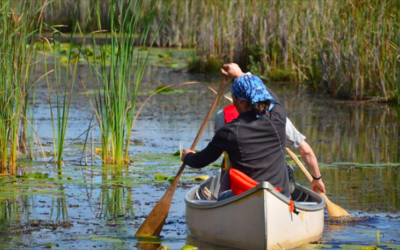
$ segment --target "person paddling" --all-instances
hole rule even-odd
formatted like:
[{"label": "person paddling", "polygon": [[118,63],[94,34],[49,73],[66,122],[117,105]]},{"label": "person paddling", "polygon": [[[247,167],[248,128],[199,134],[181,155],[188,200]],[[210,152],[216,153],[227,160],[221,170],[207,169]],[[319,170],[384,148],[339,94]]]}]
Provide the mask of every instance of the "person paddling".
[{"label": "person paddling", "polygon": [[[268,181],[285,196],[290,197],[289,184],[289,179],[285,163],[285,135],[286,113],[280,102],[274,99],[269,92],[260,78],[254,75],[236,74],[239,72],[232,67],[226,67],[225,64],[221,71],[224,75],[235,79],[232,86],[232,98],[235,107],[240,114],[236,119],[219,129],[205,149],[197,153],[189,149],[185,149],[182,155],[182,159],[186,165],[196,168],[201,168],[206,166],[218,159],[223,152],[227,152],[233,169],[240,171],[257,182]],[[229,178],[226,178],[227,174],[225,174],[221,182],[220,194],[229,188]]]},{"label": "person paddling", "polygon": [[[306,165],[310,171],[313,179],[311,183],[311,190],[320,190],[326,194],[325,186],[322,180],[322,176],[320,172],[317,159],[310,145],[305,141],[306,137],[298,131],[288,117],[287,117],[285,131],[286,129],[286,147],[289,147],[294,153],[295,151],[299,152]],[[228,123],[237,118],[239,114],[234,105],[232,104],[217,112],[215,117],[214,130],[216,132],[227,123]],[[239,66],[236,63],[224,64],[224,68],[230,68],[234,75],[242,75],[243,73]],[[267,87],[267,89],[273,98],[279,101],[279,99],[276,95],[271,89]],[[225,159],[222,171],[225,171],[229,164],[228,161],[230,159]],[[244,74],[250,74],[249,72]]]}]

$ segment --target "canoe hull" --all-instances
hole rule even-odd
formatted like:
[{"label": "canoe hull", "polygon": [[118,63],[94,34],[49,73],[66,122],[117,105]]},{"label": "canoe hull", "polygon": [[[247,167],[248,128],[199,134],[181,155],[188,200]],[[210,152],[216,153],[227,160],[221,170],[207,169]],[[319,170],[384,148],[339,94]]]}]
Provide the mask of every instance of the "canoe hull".
[{"label": "canoe hull", "polygon": [[255,188],[235,197],[220,202],[206,201],[190,201],[190,191],[185,199],[186,203],[186,222],[189,230],[192,236],[201,240],[221,245],[229,246],[242,249],[288,249],[317,240],[322,236],[324,221],[323,201],[309,203],[315,205],[302,205],[298,204],[297,209],[299,215],[289,211],[289,202],[291,201],[273,189],[269,183],[266,182],[259,185]]}]

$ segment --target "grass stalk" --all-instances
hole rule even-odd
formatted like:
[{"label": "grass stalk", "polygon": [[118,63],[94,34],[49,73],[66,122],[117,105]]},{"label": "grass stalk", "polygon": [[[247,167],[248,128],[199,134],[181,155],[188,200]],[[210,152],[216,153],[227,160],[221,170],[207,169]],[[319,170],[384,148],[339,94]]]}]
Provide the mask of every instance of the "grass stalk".
[{"label": "grass stalk", "polygon": [[[137,45],[146,45],[149,31],[153,27],[152,24],[154,10],[154,6],[142,1],[135,1],[131,0],[125,1],[111,0],[109,8],[109,29],[107,35],[106,44],[98,46],[95,36],[96,32],[93,32],[93,43],[95,47],[100,47],[99,51],[94,50],[94,70],[97,74],[97,81],[95,101],[96,114],[100,129],[101,134],[103,161],[105,163],[122,164],[125,160],[123,157],[124,147],[129,148],[131,125],[140,84],[146,68],[149,52],[148,50],[140,51]],[[101,31],[101,17],[99,1],[95,1],[94,10],[97,16],[97,22]],[[139,29],[141,21],[145,23],[144,28]]]},{"label": "grass stalk", "polygon": [[[52,130],[53,134],[54,156],[55,162],[59,170],[61,170],[65,142],[65,138],[69,116],[70,106],[74,88],[77,73],[78,61],[77,59],[73,57],[72,48],[73,50],[73,44],[69,43],[67,50],[67,56],[66,65],[64,66],[62,62],[61,51],[61,45],[58,41],[61,35],[59,32],[55,32],[53,38],[53,44],[52,48],[53,52],[54,78],[54,82],[46,75],[47,86],[48,90]],[[77,30],[78,26],[77,24],[73,33],[71,33],[71,41]],[[48,63],[45,56],[45,68],[48,72]],[[61,76],[64,72],[65,77]],[[52,99],[55,94],[55,100]]]},{"label": "grass stalk", "polygon": [[40,14],[46,4],[40,6],[37,1],[31,1],[25,0],[16,2],[8,0],[2,0],[0,11],[0,25],[2,28],[0,32],[0,64],[3,70],[0,73],[0,107],[0,131],[1,135],[0,146],[0,173],[9,173],[15,175],[17,171],[16,161],[19,144],[26,142],[18,139],[22,129],[22,138],[25,139],[26,124],[24,120],[29,109],[29,103],[27,100],[31,90],[29,78],[33,50],[28,45],[32,41],[33,37],[38,31],[39,23],[41,20]]}]

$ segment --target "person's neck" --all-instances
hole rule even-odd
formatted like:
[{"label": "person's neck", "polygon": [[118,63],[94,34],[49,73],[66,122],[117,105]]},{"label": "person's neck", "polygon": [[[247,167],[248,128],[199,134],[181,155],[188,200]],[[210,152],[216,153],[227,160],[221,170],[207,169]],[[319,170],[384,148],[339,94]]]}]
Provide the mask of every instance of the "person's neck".
[{"label": "person's neck", "polygon": [[248,112],[252,110],[250,105],[247,104],[249,103],[245,103],[244,101],[238,105],[237,110],[240,114],[243,113],[244,113]]}]

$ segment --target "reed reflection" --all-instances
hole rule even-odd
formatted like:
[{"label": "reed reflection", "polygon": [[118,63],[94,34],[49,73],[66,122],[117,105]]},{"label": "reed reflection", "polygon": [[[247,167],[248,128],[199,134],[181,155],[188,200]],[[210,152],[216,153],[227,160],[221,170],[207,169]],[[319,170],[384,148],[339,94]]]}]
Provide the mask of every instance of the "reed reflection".
[{"label": "reed reflection", "polygon": [[100,211],[97,215],[97,217],[107,219],[114,219],[127,216],[134,216],[133,203],[131,188],[126,186],[124,182],[126,178],[129,174],[126,167],[120,166],[114,167],[103,167],[102,184],[100,199]]},{"label": "reed reflection", "polygon": [[308,138],[306,139],[313,148],[320,162],[324,163],[345,162],[354,162],[368,164],[377,164],[400,163],[400,156],[398,153],[400,140],[399,111],[393,106],[372,102],[361,103],[335,100],[328,97],[314,96],[304,92],[294,93],[298,89],[292,90],[285,89],[279,91],[284,91],[284,104],[288,111],[288,115],[297,128]]},{"label": "reed reflection", "polygon": [[[327,194],[331,200],[351,211],[376,212],[390,212],[397,213],[400,209],[400,187],[398,183],[400,184],[399,167],[366,167],[344,166],[338,167],[330,167],[322,168],[321,170],[328,193]],[[303,185],[308,186],[309,184],[305,182],[301,172],[296,170],[296,179],[300,182],[304,181]]]}]

